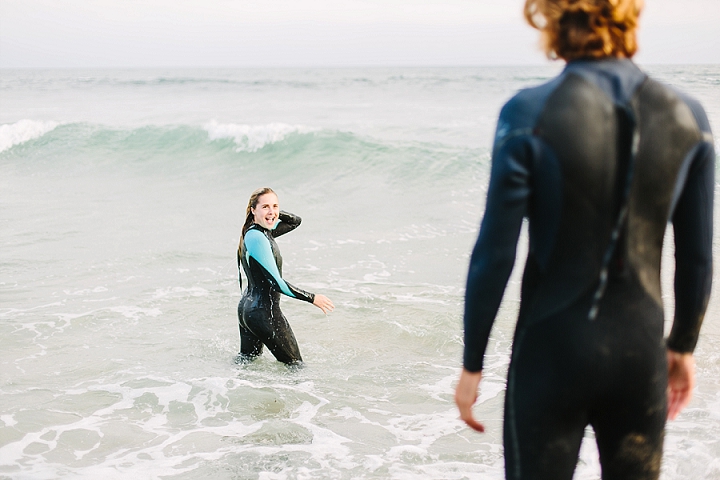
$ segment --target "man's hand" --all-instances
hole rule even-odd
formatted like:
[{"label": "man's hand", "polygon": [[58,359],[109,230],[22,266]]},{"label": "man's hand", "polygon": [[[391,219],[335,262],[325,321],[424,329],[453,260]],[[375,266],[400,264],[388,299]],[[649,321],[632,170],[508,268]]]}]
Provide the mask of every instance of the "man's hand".
[{"label": "man's hand", "polygon": [[692,397],[692,392],[695,385],[695,364],[693,355],[690,353],[680,353],[669,350],[667,351],[668,369],[668,420],[674,420],[689,403]]},{"label": "man's hand", "polygon": [[463,368],[455,393],[455,400],[460,412],[460,418],[471,428],[479,432],[484,432],[484,426],[473,417],[472,408],[477,399],[478,393],[478,387],[482,376],[482,372],[469,372]]}]

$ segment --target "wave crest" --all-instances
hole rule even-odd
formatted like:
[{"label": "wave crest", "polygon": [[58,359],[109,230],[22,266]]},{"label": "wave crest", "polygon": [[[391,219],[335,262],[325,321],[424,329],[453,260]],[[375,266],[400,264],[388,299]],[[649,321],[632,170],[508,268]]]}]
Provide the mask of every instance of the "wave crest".
[{"label": "wave crest", "polygon": [[232,138],[237,146],[236,151],[254,152],[269,144],[275,143],[283,140],[287,135],[295,133],[302,134],[311,133],[319,130],[318,129],[301,125],[292,125],[281,123],[272,123],[264,125],[230,124],[222,124],[215,121],[211,121],[203,126],[208,135],[209,140],[216,140],[226,138]]},{"label": "wave crest", "polygon": [[53,130],[60,124],[52,121],[37,121],[28,119],[24,119],[12,124],[0,125],[0,153],[12,147],[40,137]]}]

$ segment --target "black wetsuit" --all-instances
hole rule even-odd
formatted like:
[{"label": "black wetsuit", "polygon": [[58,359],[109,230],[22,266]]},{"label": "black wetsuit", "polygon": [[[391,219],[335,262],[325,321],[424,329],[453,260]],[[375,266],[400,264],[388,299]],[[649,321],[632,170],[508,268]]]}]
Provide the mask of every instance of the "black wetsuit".
[{"label": "black wetsuit", "polygon": [[[298,345],[290,326],[280,309],[280,293],[312,303],[315,295],[292,286],[282,278],[282,258],[274,238],[294,230],[301,222],[300,217],[281,211],[279,217],[280,221],[273,230],[268,230],[256,224],[252,225],[244,235],[238,255],[238,267],[242,266],[248,281],[248,288],[244,291],[238,306],[238,313],[241,344],[239,360],[244,361],[251,360],[260,355],[264,344],[268,347],[277,360],[287,364],[299,364],[302,360]],[[242,277],[238,276],[242,289]]]},{"label": "black wetsuit", "polygon": [[[604,478],[658,478],[667,405],[666,347],[678,352],[693,352],[709,297],[712,272],[712,220],[715,154],[708,121],[699,103],[648,78],[629,59],[571,61],[559,76],[542,86],[521,91],[503,107],[498,123],[485,213],[469,267],[464,313],[465,335],[464,366],[469,371],[480,371],[490,331],[514,262],[517,242],[524,216],[529,220],[529,252],[523,276],[521,302],[506,390],[504,432],[506,475],[509,479],[572,479],[585,426],[591,425],[595,431]],[[676,253],[675,318],[667,343],[663,339],[663,312],[660,284],[660,261],[666,222],[673,222]]]}]

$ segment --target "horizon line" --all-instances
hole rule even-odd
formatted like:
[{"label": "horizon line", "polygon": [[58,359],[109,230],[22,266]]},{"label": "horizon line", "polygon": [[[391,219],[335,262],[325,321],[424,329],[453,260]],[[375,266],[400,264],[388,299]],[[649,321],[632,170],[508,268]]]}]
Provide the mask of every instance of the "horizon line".
[{"label": "horizon line", "polygon": [[[179,69],[356,69],[365,68],[372,69],[395,68],[504,68],[563,66],[566,62],[559,60],[548,60],[541,63],[522,63],[454,64],[410,64],[406,65],[398,64],[393,65],[369,64],[345,65],[321,64],[295,65],[168,65],[151,66],[147,65],[109,65],[99,66],[95,65],[75,66],[6,66],[0,65],[0,70],[83,70],[92,69],[115,70]],[[652,66],[715,66],[720,64],[712,62],[666,62],[661,63],[655,62],[645,63],[636,61],[637,65]]]}]

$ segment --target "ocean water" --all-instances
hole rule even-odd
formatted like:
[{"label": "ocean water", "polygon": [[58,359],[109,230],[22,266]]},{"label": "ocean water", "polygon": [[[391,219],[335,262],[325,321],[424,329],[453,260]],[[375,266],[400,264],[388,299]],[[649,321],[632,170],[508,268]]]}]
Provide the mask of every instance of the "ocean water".
[{"label": "ocean water", "polygon": [[[502,401],[526,242],[523,234],[519,258],[493,332],[476,415],[486,422],[487,434],[476,434],[460,423],[452,397],[462,352],[461,314],[466,267],[482,214],[489,171],[489,151],[497,112],[515,90],[550,79],[561,66],[496,68],[185,70],[0,70],[0,478],[25,479],[84,478],[215,479],[503,479]],[[307,367],[291,372],[267,353],[252,365],[235,365],[238,343],[236,307],[239,296],[235,253],[248,195],[260,185],[276,189],[282,208],[304,217],[302,227],[279,240],[287,280],[302,288],[328,295],[337,307],[328,317],[309,304],[283,299],[283,309],[297,336]],[[720,479],[720,297],[714,292],[697,352],[698,385],[691,405],[667,429],[662,479]],[[650,66],[648,72],[702,100],[717,132],[720,128],[720,66]],[[575,478],[599,479],[597,453],[588,430]],[[663,278],[667,317],[672,318],[672,239],[668,233]]]}]

